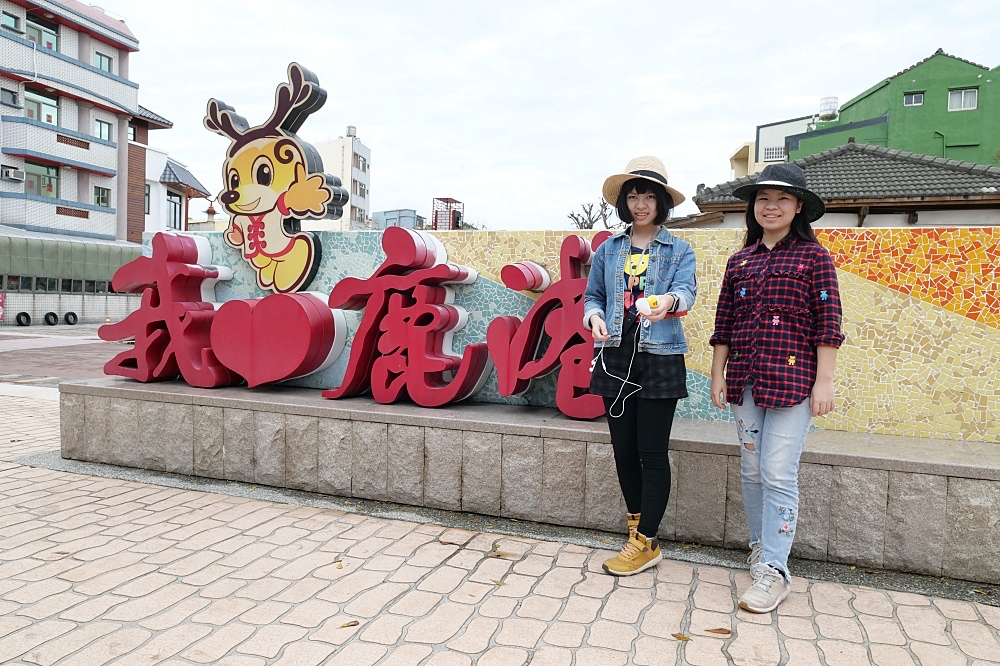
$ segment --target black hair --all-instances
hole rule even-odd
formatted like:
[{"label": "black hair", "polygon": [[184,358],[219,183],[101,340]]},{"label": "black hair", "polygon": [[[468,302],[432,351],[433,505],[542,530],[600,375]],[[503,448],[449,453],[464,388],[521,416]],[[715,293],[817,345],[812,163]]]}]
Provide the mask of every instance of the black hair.
[{"label": "black hair", "polygon": [[616,205],[616,210],[619,218],[627,225],[631,225],[634,221],[628,208],[627,197],[633,190],[638,194],[646,194],[651,192],[655,195],[657,203],[657,213],[654,223],[661,226],[668,219],[669,213],[674,205],[672,198],[663,186],[645,178],[634,178],[625,182],[620,191]]},{"label": "black hair", "polygon": [[[746,233],[744,241],[744,247],[748,247],[763,239],[763,229],[756,219],[755,210],[756,191],[748,202],[745,215]],[[815,243],[819,243],[811,224],[806,218],[802,210],[794,216],[789,233],[801,241]]]}]

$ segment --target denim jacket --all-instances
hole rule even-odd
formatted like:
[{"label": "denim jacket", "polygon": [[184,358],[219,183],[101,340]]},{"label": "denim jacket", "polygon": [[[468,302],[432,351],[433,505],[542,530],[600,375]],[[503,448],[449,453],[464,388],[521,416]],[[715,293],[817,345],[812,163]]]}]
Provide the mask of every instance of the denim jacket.
[{"label": "denim jacket", "polygon": [[[606,323],[610,339],[603,345],[617,348],[621,342],[624,313],[624,266],[631,249],[631,237],[624,231],[609,238],[599,246],[593,257],[584,298],[584,325],[589,331],[591,315],[598,314]],[[693,306],[697,291],[695,255],[689,243],[675,236],[667,228],[662,228],[656,238],[651,241],[649,249],[649,261],[646,275],[645,294],[660,295],[672,294],[678,301],[677,311],[687,311]],[[638,350],[662,355],[687,353],[688,349],[680,318],[670,316],[641,328]]]}]

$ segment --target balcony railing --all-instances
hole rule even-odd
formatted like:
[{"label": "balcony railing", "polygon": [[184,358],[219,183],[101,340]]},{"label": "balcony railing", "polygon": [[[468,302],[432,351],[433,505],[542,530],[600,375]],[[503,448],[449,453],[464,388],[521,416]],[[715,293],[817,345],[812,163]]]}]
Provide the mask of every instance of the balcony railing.
[{"label": "balcony railing", "polygon": [[118,171],[117,145],[86,134],[18,116],[0,116],[3,130],[1,143],[4,148],[18,150],[26,150],[65,159],[67,164],[74,165],[78,164],[91,165],[98,172],[111,172]]},{"label": "balcony railing", "polygon": [[46,86],[90,101],[109,109],[131,114],[137,109],[137,84],[99,69],[84,62],[38,45],[28,40],[5,31],[0,31],[0,71],[8,72],[19,78],[37,81]]}]

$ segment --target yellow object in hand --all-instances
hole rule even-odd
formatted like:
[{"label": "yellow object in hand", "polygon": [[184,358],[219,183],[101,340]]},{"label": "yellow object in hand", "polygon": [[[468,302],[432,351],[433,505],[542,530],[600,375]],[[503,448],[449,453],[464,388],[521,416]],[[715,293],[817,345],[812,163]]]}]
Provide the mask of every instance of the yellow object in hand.
[{"label": "yellow object in hand", "polygon": [[650,307],[654,309],[658,307],[658,298],[655,294],[647,297],[647,301]]}]

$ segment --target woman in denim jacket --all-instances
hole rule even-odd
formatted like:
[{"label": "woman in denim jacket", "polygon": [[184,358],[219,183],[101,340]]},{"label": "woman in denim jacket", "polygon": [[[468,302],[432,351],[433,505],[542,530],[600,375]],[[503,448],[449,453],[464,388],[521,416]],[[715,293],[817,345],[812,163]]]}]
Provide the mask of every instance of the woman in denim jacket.
[{"label": "woman in denim jacket", "polygon": [[594,254],[585,295],[584,325],[592,331],[597,349],[589,391],[604,398],[618,476],[628,512],[629,539],[619,554],[603,563],[606,573],[621,576],[632,575],[654,566],[662,559],[656,535],[668,501],[670,486],[668,443],[677,400],[687,396],[684,356],[687,346],[679,316],[691,307],[696,296],[695,257],[691,246],[662,227],[671,209],[685,200],[683,195],[667,185],[666,169],[656,157],[642,157],[631,160],[623,173],[609,177],[603,185],[604,196],[628,227],[605,241]]}]

